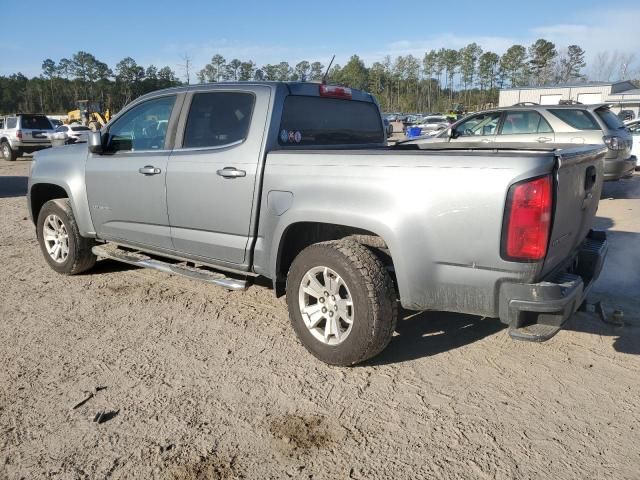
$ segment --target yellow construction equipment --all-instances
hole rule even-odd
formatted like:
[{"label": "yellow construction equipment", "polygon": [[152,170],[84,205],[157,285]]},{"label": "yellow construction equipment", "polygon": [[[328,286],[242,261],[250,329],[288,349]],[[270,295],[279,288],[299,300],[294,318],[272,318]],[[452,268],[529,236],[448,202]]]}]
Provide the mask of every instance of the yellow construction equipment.
[{"label": "yellow construction equipment", "polygon": [[103,111],[101,102],[90,102],[87,100],[78,100],[77,105],[78,109],[68,112],[66,122],[67,124],[76,123],[80,123],[90,128],[95,131],[103,127],[111,118],[109,109]]}]

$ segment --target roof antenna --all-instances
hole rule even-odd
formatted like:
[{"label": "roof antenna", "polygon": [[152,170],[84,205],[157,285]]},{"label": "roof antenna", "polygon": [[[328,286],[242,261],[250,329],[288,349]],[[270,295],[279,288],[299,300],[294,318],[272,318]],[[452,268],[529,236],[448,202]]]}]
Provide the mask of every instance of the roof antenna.
[{"label": "roof antenna", "polygon": [[322,79],[322,84],[326,84],[326,80],[330,69],[332,65],[335,58],[335,54],[334,54],[330,62]]}]

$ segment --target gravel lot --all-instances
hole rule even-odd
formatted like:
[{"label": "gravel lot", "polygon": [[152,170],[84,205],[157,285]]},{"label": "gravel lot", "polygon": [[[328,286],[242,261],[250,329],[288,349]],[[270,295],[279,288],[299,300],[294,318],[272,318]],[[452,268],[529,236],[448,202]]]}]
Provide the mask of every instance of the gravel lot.
[{"label": "gravel lot", "polygon": [[[0,478],[96,479],[101,478],[221,479],[233,478],[360,479],[448,478],[475,479],[640,479],[640,176],[606,186],[597,223],[611,232],[612,248],[607,266],[592,296],[624,309],[625,327],[606,326],[594,313],[580,313],[552,340],[543,344],[513,342],[499,321],[449,313],[405,314],[388,350],[368,364],[354,368],[330,368],[308,355],[290,330],[284,301],[258,285],[241,294],[104,260],[89,274],[66,278],[51,271],[40,254],[24,196],[30,160],[12,163],[0,161],[0,337],[0,466]],[[104,423],[93,422],[99,411],[112,412]]]}]

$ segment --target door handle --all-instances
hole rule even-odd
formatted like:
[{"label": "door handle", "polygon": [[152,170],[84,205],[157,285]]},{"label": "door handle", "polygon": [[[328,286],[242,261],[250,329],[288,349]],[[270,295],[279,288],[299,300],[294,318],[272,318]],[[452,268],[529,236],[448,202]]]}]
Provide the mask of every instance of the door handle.
[{"label": "door handle", "polygon": [[226,168],[217,170],[217,175],[221,176],[225,178],[234,178],[245,177],[246,175],[246,171],[237,169],[233,167],[224,167]]},{"label": "door handle", "polygon": [[159,174],[161,173],[161,169],[150,165],[147,165],[138,169],[139,173],[149,176],[150,175],[154,175]]},{"label": "door handle", "polygon": [[552,141],[552,139],[548,137],[539,137],[537,140],[538,142],[543,143],[547,143]]}]

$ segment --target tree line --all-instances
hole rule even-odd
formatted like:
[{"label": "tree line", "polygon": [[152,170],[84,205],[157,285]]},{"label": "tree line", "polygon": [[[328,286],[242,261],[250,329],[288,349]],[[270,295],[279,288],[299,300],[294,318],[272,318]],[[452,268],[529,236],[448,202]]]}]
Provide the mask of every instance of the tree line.
[{"label": "tree line", "polygon": [[51,59],[45,59],[42,64],[42,73],[39,77],[28,78],[20,72],[9,76],[0,76],[0,112],[6,113],[15,112],[41,112],[62,114],[75,109],[78,100],[101,101],[105,109],[115,112],[135,98],[150,91],[179,85],[182,83],[171,68],[167,66],[159,68],[153,65],[147,67],[139,66],[133,58],[127,57],[118,62],[113,69],[90,53],[79,51],[69,58],[60,59],[57,63]]},{"label": "tree line", "polygon": [[[585,51],[577,44],[561,49],[548,40],[539,39],[529,46],[513,45],[501,55],[484,49],[478,44],[472,43],[460,49],[443,48],[426,52],[422,59],[410,54],[393,58],[389,56],[367,67],[359,55],[352,55],[343,66],[337,64],[328,69],[322,62],[305,60],[292,65],[285,61],[258,66],[253,60],[227,59],[217,53],[201,70],[193,73],[190,57],[184,56],[183,77],[187,84],[194,77],[200,82],[264,80],[283,81],[321,81],[326,75],[327,81],[369,91],[375,95],[384,111],[421,112],[447,111],[453,108],[475,110],[497,103],[499,89],[505,87],[534,86],[587,80],[584,71],[586,66]],[[75,109],[77,100],[103,101],[104,107],[116,112],[137,96],[155,90],[183,84],[171,67],[141,66],[131,57],[126,57],[112,68],[89,53],[80,51],[69,57],[58,60],[44,59],[40,76],[28,78],[20,73],[0,77],[0,113],[12,111],[62,113]],[[634,57],[630,55],[604,52],[597,55],[592,69],[598,77],[592,80],[613,80],[630,78]]]}]

